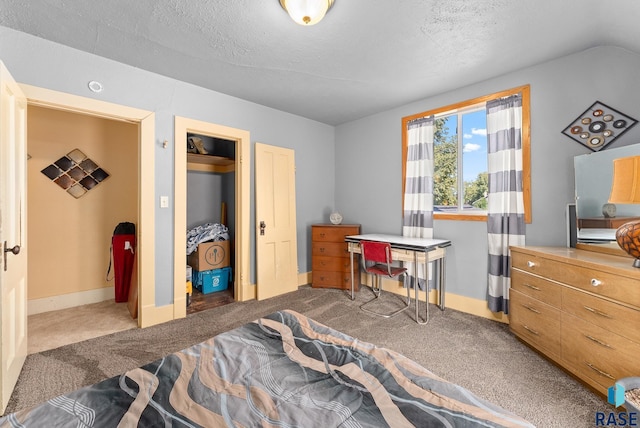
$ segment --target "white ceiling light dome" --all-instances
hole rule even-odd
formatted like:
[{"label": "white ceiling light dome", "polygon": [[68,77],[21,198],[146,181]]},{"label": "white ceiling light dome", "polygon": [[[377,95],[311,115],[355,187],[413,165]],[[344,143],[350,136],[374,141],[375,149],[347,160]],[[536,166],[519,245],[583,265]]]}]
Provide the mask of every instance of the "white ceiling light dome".
[{"label": "white ceiling light dome", "polygon": [[280,0],[281,5],[295,22],[301,25],[307,26],[315,24],[322,20],[328,10],[332,7],[334,0]]}]

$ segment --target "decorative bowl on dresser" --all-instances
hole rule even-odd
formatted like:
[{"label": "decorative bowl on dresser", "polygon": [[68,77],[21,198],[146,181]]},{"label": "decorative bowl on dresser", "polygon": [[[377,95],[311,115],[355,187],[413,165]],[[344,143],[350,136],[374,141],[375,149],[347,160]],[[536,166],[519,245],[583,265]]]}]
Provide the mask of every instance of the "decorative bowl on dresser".
[{"label": "decorative bowl on dresser", "polygon": [[510,299],[510,329],[517,337],[562,367],[592,388],[606,396],[608,388],[620,379],[640,375],[640,270],[631,266],[629,257],[607,254],[581,249],[558,247],[526,247],[511,247],[512,261]]},{"label": "decorative bowl on dresser", "polygon": [[[360,225],[350,224],[317,224],[311,226],[312,230],[312,288],[337,288],[351,291],[351,279],[350,256],[345,238],[346,236],[360,234]],[[354,288],[359,291],[360,281],[359,260],[354,260]]]}]

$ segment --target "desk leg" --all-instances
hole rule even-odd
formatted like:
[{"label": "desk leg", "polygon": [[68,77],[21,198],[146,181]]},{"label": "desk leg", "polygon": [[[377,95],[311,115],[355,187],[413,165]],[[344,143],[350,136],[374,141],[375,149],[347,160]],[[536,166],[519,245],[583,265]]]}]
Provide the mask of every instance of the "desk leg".
[{"label": "desk leg", "polygon": [[442,311],[446,310],[445,309],[445,297],[446,275],[446,270],[445,272],[446,267],[445,262],[446,254],[439,259],[439,306]]},{"label": "desk leg", "polygon": [[351,300],[355,300],[354,281],[354,252],[350,250],[350,263],[351,283]]},{"label": "desk leg", "polygon": [[419,315],[419,305],[418,266],[418,251],[414,251],[414,264],[415,276],[416,280],[414,286],[415,293],[416,309],[415,320],[418,324],[425,325],[429,322],[429,256],[429,252],[425,250],[425,293],[426,297],[425,301],[426,311],[426,317],[423,322]]}]

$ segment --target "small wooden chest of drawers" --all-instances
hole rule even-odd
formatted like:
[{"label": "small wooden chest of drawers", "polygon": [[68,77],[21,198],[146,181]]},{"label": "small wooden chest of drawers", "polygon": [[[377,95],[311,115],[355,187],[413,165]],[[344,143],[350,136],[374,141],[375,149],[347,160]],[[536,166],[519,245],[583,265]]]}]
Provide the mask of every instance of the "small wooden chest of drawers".
[{"label": "small wooden chest of drawers", "polygon": [[551,359],[590,386],[606,395],[608,388],[621,378],[637,376],[640,371],[640,277],[640,270],[632,267],[630,258],[577,249],[556,247],[511,247],[512,261],[510,299],[510,329],[519,338]]},{"label": "small wooden chest of drawers", "polygon": [[[351,271],[350,256],[345,237],[351,235],[356,235],[360,233],[360,225],[347,224],[341,225],[319,224],[312,226],[312,287],[323,288],[337,288],[347,290],[351,290]],[[359,290],[360,280],[359,257],[354,256],[354,275],[355,289]]]}]

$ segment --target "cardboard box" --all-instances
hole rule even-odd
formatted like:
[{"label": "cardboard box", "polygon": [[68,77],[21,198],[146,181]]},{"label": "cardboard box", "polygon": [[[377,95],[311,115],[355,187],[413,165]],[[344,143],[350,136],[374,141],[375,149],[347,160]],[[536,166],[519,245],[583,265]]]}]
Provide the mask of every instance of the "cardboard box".
[{"label": "cardboard box", "polygon": [[205,294],[226,290],[228,287],[231,277],[231,266],[223,268],[198,272],[200,271],[193,271],[193,282],[198,290]]},{"label": "cardboard box", "polygon": [[221,241],[207,242],[199,244],[196,251],[189,255],[187,264],[191,266],[194,271],[203,271],[222,268],[230,265],[230,245],[228,240],[226,241]]}]

